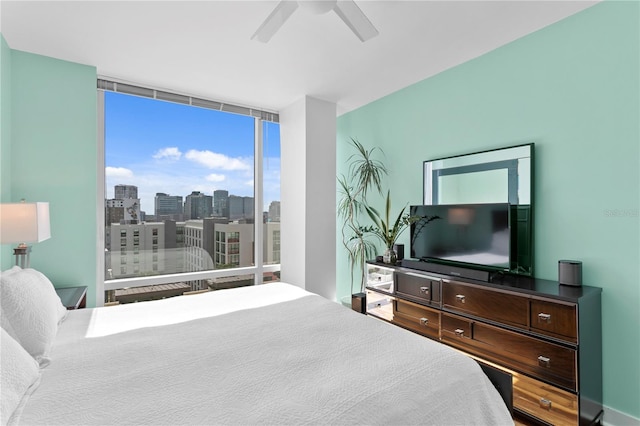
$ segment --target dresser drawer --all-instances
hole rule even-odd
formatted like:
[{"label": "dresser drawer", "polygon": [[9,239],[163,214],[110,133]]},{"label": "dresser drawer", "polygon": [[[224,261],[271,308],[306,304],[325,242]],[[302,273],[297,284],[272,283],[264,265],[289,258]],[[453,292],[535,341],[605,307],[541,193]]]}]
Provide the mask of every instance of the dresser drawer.
[{"label": "dresser drawer", "polygon": [[527,372],[550,382],[571,390],[577,390],[576,376],[577,364],[577,354],[575,350],[527,336],[481,323],[475,322],[473,326],[473,340],[486,350],[494,354],[496,360],[517,369]]},{"label": "dresser drawer", "polygon": [[421,274],[410,272],[396,271],[394,275],[394,282],[396,294],[407,297],[417,302],[439,307],[441,304],[441,280]]},{"label": "dresser drawer", "polygon": [[472,321],[464,318],[443,313],[441,319],[441,335],[443,340],[449,339],[454,340],[472,339]]},{"label": "dresser drawer", "polygon": [[516,326],[528,330],[529,310],[529,299],[525,297],[472,285],[455,282],[444,281],[442,285],[442,301],[444,308],[497,322]]},{"label": "dresser drawer", "polygon": [[578,424],[578,396],[555,387],[526,376],[519,374],[513,375],[513,407],[554,425],[574,425]]},{"label": "dresser drawer", "polygon": [[393,322],[418,333],[435,339],[439,339],[440,323],[440,312],[414,303],[398,299],[393,302]]},{"label": "dresser drawer", "polygon": [[563,339],[573,343],[577,343],[577,310],[575,305],[566,305],[560,303],[533,299],[531,302],[531,330],[543,334]]},{"label": "dresser drawer", "polygon": [[442,341],[500,364],[534,376],[570,390],[577,390],[577,352],[572,349],[535,338],[468,319],[451,314],[443,313],[441,320],[441,337]]},{"label": "dresser drawer", "polygon": [[367,314],[389,321],[393,320],[393,307],[392,303],[395,298],[384,294],[366,289],[366,310]]}]

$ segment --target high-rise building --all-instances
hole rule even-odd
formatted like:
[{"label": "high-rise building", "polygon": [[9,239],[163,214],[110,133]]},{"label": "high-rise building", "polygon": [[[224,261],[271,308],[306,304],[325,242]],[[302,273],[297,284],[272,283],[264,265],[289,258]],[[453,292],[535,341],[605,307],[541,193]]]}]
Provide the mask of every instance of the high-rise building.
[{"label": "high-rise building", "polygon": [[117,224],[124,223],[124,209],[122,205],[122,200],[105,200],[105,226],[109,227],[112,224]]},{"label": "high-rise building", "polygon": [[199,191],[194,191],[189,195],[187,195],[184,205],[184,220],[201,219],[211,217],[213,212],[213,197],[205,195]]},{"label": "high-rise building", "polygon": [[280,255],[280,222],[267,222],[263,228],[263,260],[264,264],[276,264],[280,263],[281,256]]},{"label": "high-rise building", "polygon": [[242,267],[254,264],[254,255],[253,251],[254,235],[254,224],[247,224],[230,223],[226,224],[215,224],[215,252],[214,261],[217,267]]},{"label": "high-rise building", "polygon": [[252,197],[243,197],[243,203],[244,217],[245,219],[249,219],[254,218],[254,198]]},{"label": "high-rise building", "polygon": [[272,201],[269,206],[268,219],[269,222],[280,222],[280,201]]},{"label": "high-rise building", "polygon": [[127,224],[134,224],[142,221],[140,207],[140,203],[139,199],[133,198],[126,198],[124,199],[114,199],[106,200],[105,222],[107,226],[114,223]]},{"label": "high-rise building", "polygon": [[114,223],[129,224],[133,224],[143,221],[142,214],[138,197],[138,188],[133,185],[121,185],[114,185],[114,199],[106,200],[105,222],[107,226]]},{"label": "high-rise building", "polygon": [[167,220],[182,221],[184,216],[183,203],[183,196],[172,196],[165,193],[156,193],[154,201],[154,212],[156,221]]},{"label": "high-rise building", "polygon": [[228,191],[224,190],[215,190],[213,193],[213,212],[215,216],[222,217],[229,217],[229,209],[228,202],[229,196]]},{"label": "high-rise building", "polygon": [[229,205],[229,220],[234,221],[244,219],[253,219],[254,215],[254,197],[244,197],[240,196],[230,195],[228,199]]},{"label": "high-rise building", "polygon": [[176,242],[176,223],[168,221],[164,223],[112,224],[110,232],[110,248],[106,255],[107,279],[182,272],[183,256],[182,249],[178,249]]},{"label": "high-rise building", "polygon": [[114,199],[138,199],[138,188],[133,185],[125,185],[119,184],[121,185],[115,185],[114,190]]},{"label": "high-rise building", "polygon": [[184,222],[167,221],[161,222],[153,222],[134,224],[114,224],[110,227],[109,238],[109,248],[106,253],[105,263],[107,270],[106,279],[132,277],[146,275],[177,273],[185,272],[184,247]]}]

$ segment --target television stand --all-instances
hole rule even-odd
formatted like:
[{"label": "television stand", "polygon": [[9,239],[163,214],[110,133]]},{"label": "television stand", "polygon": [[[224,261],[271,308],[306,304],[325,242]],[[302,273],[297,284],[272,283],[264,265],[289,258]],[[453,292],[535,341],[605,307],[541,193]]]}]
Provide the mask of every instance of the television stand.
[{"label": "television stand", "polygon": [[601,288],[588,286],[575,287],[562,285],[555,281],[495,273],[483,280],[434,271],[429,262],[404,261],[397,266],[373,262],[367,264],[369,282],[366,289],[366,314],[377,318],[453,347],[479,361],[512,376],[512,396],[514,415],[543,424],[594,425],[602,418],[602,353]]}]

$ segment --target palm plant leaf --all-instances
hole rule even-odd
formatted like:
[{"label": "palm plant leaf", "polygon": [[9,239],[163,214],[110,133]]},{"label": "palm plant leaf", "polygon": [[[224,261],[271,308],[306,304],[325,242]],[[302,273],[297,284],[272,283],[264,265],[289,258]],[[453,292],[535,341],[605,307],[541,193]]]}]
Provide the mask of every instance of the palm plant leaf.
[{"label": "palm plant leaf", "polygon": [[367,149],[355,139],[351,138],[351,142],[356,152],[348,158],[349,164],[347,176],[342,175],[337,178],[339,185],[338,189],[340,196],[337,207],[337,214],[343,221],[341,231],[343,245],[348,253],[349,264],[351,269],[352,285],[353,291],[353,271],[358,266],[362,267],[361,271],[360,290],[363,291],[366,280],[365,266],[366,260],[375,254],[375,245],[365,237],[371,234],[372,227],[362,227],[359,221],[359,216],[366,207],[366,198],[369,190],[374,188],[381,193],[383,175],[387,174],[387,170],[383,163],[373,158],[377,151],[382,151],[378,148]]},{"label": "palm plant leaf", "polygon": [[386,233],[384,230],[386,226],[380,215],[377,210],[373,207],[366,205],[364,205],[365,210],[375,226],[371,229],[371,233],[373,233],[384,241],[384,237]]},{"label": "palm plant leaf", "polygon": [[375,225],[375,228],[370,232],[372,233],[382,240],[386,247],[390,248],[409,225],[416,221],[415,219],[405,213],[406,209],[406,205],[401,209],[392,225],[390,221],[391,213],[391,202],[390,191],[388,191],[385,203],[385,214],[384,219],[374,207],[365,205],[364,207],[369,217]]},{"label": "palm plant leaf", "polygon": [[380,149],[376,147],[367,150],[358,140],[351,138],[352,143],[356,149],[357,153],[350,156],[349,159],[351,162],[349,169],[349,175],[356,181],[356,187],[361,189],[362,195],[365,199],[371,187],[375,188],[378,192],[382,192],[382,177],[387,174],[387,170],[383,163],[373,158],[375,151]]}]

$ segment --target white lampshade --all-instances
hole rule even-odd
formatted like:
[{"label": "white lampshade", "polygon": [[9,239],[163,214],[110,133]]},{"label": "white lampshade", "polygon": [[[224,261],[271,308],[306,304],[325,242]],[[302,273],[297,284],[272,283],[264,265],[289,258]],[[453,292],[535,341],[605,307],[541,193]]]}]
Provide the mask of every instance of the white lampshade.
[{"label": "white lampshade", "polygon": [[50,238],[51,236],[49,214],[49,202],[36,202],[34,203],[12,203],[0,204],[0,243],[4,244],[13,243],[19,243],[40,242]]}]

